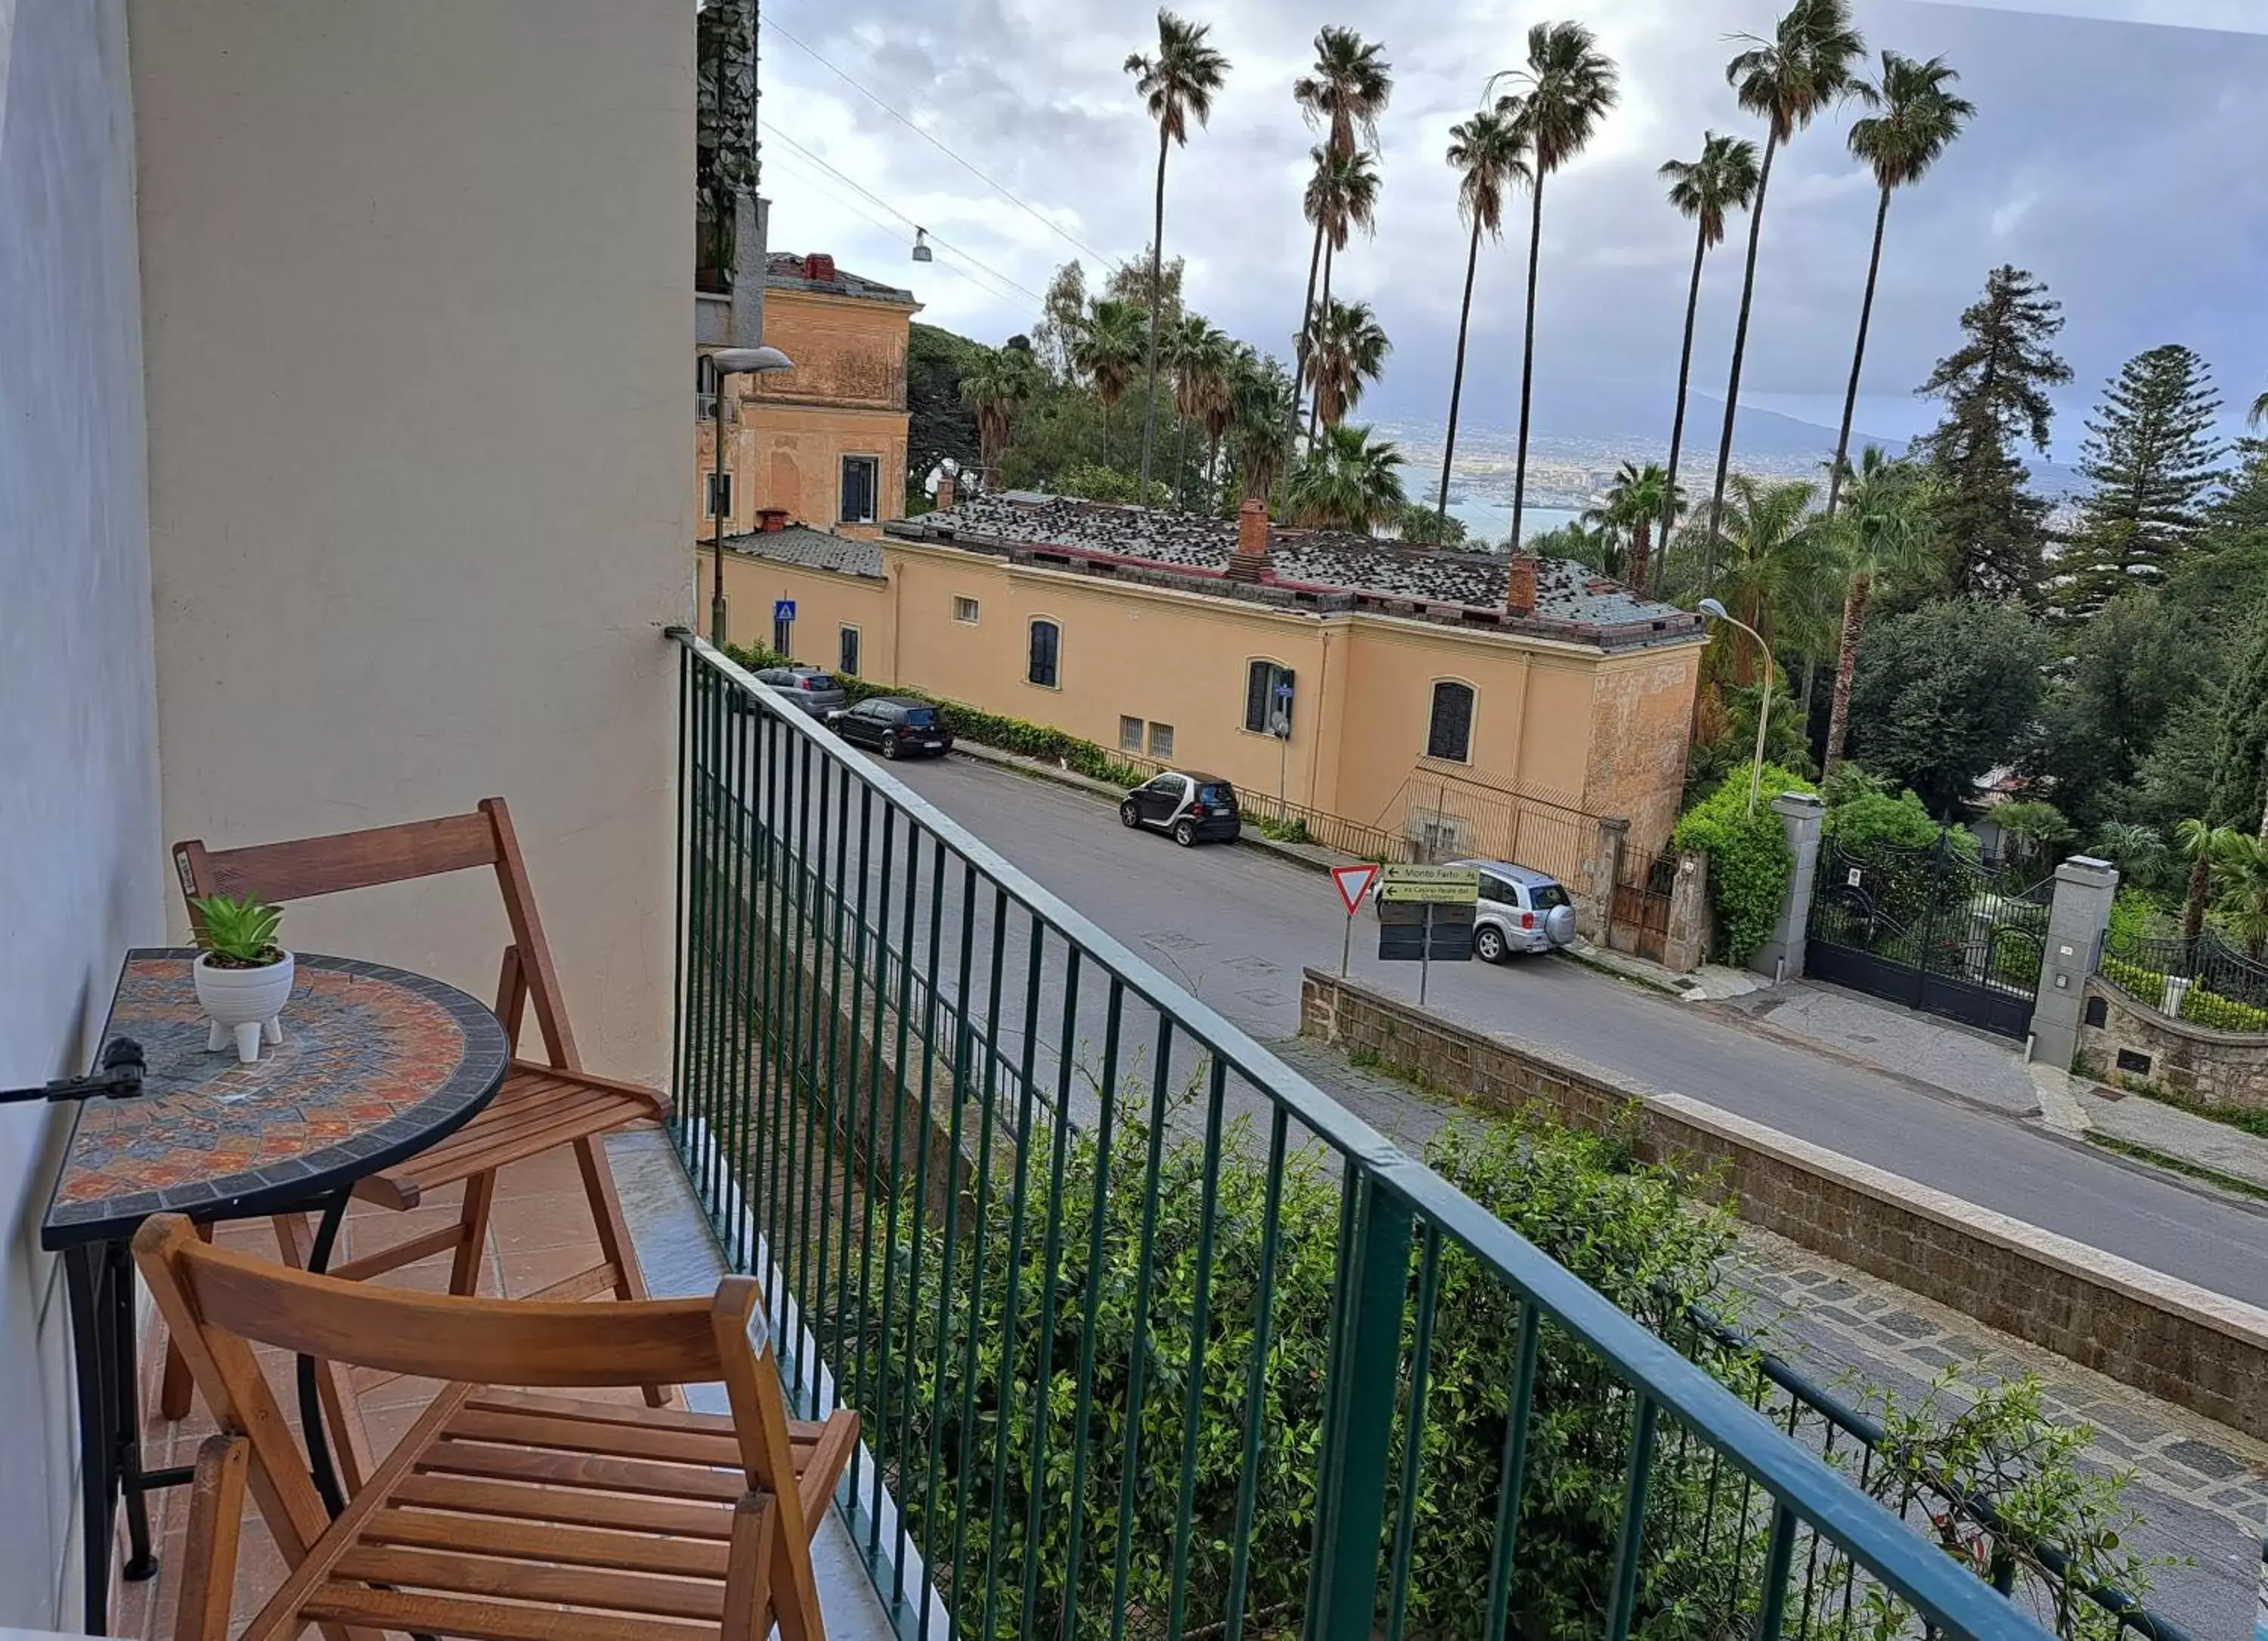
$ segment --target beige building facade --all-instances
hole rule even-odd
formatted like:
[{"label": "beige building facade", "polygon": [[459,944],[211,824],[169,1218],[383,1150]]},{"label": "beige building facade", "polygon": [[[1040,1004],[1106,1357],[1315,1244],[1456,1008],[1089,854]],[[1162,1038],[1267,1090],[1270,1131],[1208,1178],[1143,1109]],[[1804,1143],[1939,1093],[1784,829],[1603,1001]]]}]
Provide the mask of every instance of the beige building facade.
[{"label": "beige building facade", "polygon": [[[725,495],[727,535],[754,531],[765,510],[778,510],[788,521],[869,538],[903,513],[907,462],[906,368],[910,322],[919,306],[910,292],[840,270],[828,255],[782,254],[768,257],[763,279],[762,340],[795,361],[792,371],[731,377]],[[703,536],[713,529],[714,424],[705,416],[697,423],[696,454]]]},{"label": "beige building facade", "polygon": [[[1681,795],[1701,633],[1691,616],[1578,579],[1572,565],[1545,569],[1528,617],[1295,580],[1333,553],[1385,564],[1385,580],[1443,571],[1450,581],[1488,581],[1488,561],[1278,532],[1273,567],[1251,583],[1195,563],[1167,568],[1129,551],[1105,555],[1080,542],[1116,536],[1121,548],[1180,531],[1226,546],[1235,526],[1088,504],[982,498],[897,527],[877,543],[851,543],[806,530],[732,541],[725,573],[733,640],[784,649],[797,659],[1067,730],[1100,745],[1225,776],[1244,789],[1400,833],[1432,826],[1438,852],[1481,847],[1489,792],[1514,792],[1579,815],[1628,819],[1631,846],[1652,851],[1666,841]],[[1271,717],[1288,708],[1288,735],[1271,733]],[[793,620],[773,624],[784,602]]]}]

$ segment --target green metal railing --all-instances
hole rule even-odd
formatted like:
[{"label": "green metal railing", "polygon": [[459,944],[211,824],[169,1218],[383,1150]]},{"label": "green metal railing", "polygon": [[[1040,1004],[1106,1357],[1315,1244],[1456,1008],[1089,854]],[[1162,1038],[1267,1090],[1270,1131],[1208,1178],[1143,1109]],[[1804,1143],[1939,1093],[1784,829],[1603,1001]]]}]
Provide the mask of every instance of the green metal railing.
[{"label": "green metal railing", "polygon": [[675,1142],[732,1260],[761,1277],[792,1400],[806,1413],[855,1408],[863,1439],[837,1499],[901,1635],[1213,1641],[1294,1633],[1324,1641],[1458,1635],[2037,1637],[2043,1632],[1727,1388],[912,793],[681,632]]}]

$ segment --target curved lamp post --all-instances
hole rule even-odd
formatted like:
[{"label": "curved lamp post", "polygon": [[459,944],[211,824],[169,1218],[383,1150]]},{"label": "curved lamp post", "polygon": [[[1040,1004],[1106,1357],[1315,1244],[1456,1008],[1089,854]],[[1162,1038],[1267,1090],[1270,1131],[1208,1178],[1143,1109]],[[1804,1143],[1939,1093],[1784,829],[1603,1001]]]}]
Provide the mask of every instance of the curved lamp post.
[{"label": "curved lamp post", "polygon": [[777,372],[793,368],[793,362],[780,350],[769,346],[718,349],[704,356],[714,370],[714,438],[710,501],[716,506],[712,543],[713,569],[710,640],[721,648],[725,640],[725,610],[723,567],[723,545],[726,509],[722,506],[723,447],[725,421],[725,405],[727,378],[734,373]]},{"label": "curved lamp post", "polygon": [[1757,730],[1748,809],[1748,814],[1753,817],[1758,803],[1768,723],[1772,697],[1773,665],[1771,647],[1755,629],[1732,617],[1719,599],[1710,597],[1700,600],[1697,610],[1705,618],[1727,623],[1756,639],[1764,660],[1764,684],[1759,705]]}]

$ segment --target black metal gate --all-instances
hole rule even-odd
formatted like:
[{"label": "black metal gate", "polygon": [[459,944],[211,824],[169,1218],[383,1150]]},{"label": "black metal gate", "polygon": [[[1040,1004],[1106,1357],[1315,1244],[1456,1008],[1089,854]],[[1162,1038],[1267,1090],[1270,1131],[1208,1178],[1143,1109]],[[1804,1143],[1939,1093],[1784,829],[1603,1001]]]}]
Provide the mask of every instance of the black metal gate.
[{"label": "black metal gate", "polygon": [[1822,841],[1808,928],[1806,974],[2016,1039],[2029,1032],[2047,930],[2052,876],[2036,876],[2038,867],[1982,857],[1969,833],[1948,830],[1932,846],[1915,849],[1881,842],[1847,849],[1830,839]]}]

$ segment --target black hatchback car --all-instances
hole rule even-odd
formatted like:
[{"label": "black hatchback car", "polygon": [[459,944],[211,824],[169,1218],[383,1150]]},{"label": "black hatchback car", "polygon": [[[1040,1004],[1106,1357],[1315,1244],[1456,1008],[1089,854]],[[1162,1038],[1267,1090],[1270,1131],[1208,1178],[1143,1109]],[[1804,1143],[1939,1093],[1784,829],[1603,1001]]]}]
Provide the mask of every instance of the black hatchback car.
[{"label": "black hatchback car", "polygon": [[1203,840],[1236,841],[1241,833],[1236,791],[1229,781],[1206,774],[1169,771],[1130,791],[1121,804],[1120,817],[1126,827],[1147,827],[1164,832],[1185,848]]},{"label": "black hatchback car", "polygon": [[911,755],[942,756],[950,751],[954,741],[948,720],[940,710],[929,703],[902,698],[874,697],[829,715],[828,722],[847,743],[876,750],[888,760]]}]

